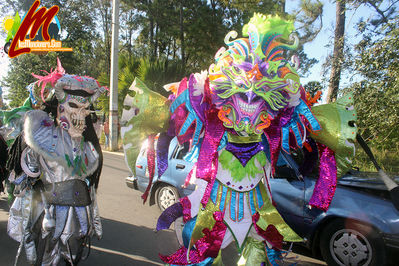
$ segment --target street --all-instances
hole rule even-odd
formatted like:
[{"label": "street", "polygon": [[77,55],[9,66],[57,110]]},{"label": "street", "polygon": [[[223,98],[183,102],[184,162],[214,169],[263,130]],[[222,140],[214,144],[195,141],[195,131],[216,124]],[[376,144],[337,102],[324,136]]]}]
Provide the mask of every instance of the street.
[{"label": "street", "polygon": [[[172,229],[156,233],[154,229],[160,212],[157,206],[142,205],[141,193],[127,187],[125,183],[125,177],[129,174],[122,153],[116,153],[104,152],[104,164],[97,194],[103,228],[103,236],[102,240],[92,239],[90,257],[78,265],[163,265],[157,254],[170,254],[178,249],[178,244]],[[8,236],[6,231],[8,214],[8,206],[5,194],[0,196],[0,265],[13,265],[19,244]],[[325,263],[304,256],[291,253],[288,261],[295,262],[299,265],[325,265]],[[225,265],[234,265],[238,259],[235,250],[234,245],[230,245],[223,253],[223,261]],[[18,265],[26,265],[24,252],[22,251]]]}]

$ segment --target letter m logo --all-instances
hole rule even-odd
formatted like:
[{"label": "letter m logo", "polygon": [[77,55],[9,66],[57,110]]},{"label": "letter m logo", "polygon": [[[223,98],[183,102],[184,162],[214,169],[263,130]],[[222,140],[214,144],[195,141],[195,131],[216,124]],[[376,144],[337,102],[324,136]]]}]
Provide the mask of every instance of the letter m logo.
[{"label": "letter m logo", "polygon": [[30,29],[29,39],[34,39],[41,26],[42,28],[41,32],[44,40],[48,41],[50,40],[50,36],[48,32],[50,23],[58,12],[60,7],[54,6],[49,9],[42,7],[36,11],[36,10],[40,4],[40,0],[36,0],[30,8],[20,26],[12,42],[8,53],[10,58],[23,54],[32,52],[30,48],[17,48],[18,41],[24,41],[29,30]]}]

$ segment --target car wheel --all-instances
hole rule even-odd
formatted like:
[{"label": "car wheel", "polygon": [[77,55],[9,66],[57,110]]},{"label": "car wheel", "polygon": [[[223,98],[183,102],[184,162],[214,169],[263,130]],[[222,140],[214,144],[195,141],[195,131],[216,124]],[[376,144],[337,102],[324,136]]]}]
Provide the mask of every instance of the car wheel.
[{"label": "car wheel", "polygon": [[384,243],[381,237],[373,227],[351,220],[335,220],[322,229],[320,244],[321,252],[324,259],[328,265],[365,265],[385,265],[385,256]]},{"label": "car wheel", "polygon": [[161,211],[163,211],[167,208],[175,203],[179,200],[179,195],[177,190],[174,186],[165,185],[158,188],[156,194],[156,198],[157,204]]}]

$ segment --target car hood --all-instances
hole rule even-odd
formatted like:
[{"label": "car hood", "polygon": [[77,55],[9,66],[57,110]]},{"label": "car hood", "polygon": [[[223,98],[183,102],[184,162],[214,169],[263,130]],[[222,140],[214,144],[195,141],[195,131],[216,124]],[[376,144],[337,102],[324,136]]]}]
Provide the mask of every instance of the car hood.
[{"label": "car hood", "polygon": [[[370,189],[375,190],[381,190],[385,191],[389,190],[387,188],[379,176],[378,172],[351,172],[349,173],[338,180],[338,184],[340,185],[353,187]],[[398,174],[396,174],[388,173],[388,176],[394,179],[397,184],[399,184],[399,178]]]}]

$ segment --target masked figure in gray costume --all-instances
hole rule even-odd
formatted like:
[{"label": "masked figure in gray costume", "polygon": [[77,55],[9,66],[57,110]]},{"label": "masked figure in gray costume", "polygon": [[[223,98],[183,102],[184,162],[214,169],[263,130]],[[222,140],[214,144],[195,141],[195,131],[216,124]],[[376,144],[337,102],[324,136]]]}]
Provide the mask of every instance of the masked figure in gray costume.
[{"label": "masked figure in gray costume", "polygon": [[[11,157],[14,162],[8,165],[13,165],[10,179],[16,186],[14,193],[16,198],[10,210],[10,215],[8,223],[8,234],[14,239],[20,242],[16,262],[22,249],[26,253],[28,263],[36,265],[56,265],[63,261],[75,265],[89,254],[85,247],[90,248],[90,238],[94,236],[101,238],[102,234],[102,228],[96,200],[96,190],[102,166],[102,156],[97,137],[91,122],[92,104],[105,89],[94,78],[66,74],[59,61],[55,71],[44,77],[34,75],[38,80],[36,84],[48,112],[37,110],[29,111],[26,115],[22,134],[15,144]],[[48,95],[46,101],[42,95]],[[52,91],[49,96],[45,91]]]}]

